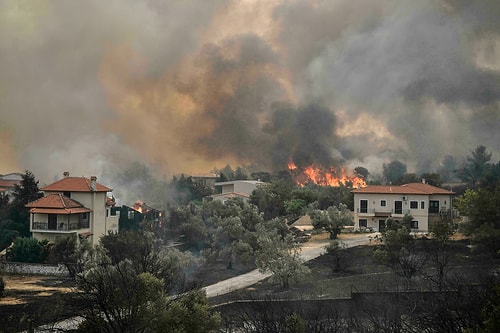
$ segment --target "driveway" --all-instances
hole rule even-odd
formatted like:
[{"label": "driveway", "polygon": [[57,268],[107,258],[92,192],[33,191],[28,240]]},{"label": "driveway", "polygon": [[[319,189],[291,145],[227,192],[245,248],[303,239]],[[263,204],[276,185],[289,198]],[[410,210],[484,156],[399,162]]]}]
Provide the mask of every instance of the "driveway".
[{"label": "driveway", "polygon": [[[208,298],[217,296],[232,292],[236,290],[243,289],[248,287],[270,276],[270,273],[260,273],[257,269],[252,271],[208,286],[204,288]],[[325,237],[319,238],[314,238],[302,245],[301,255],[304,260],[308,261],[318,257],[325,252],[325,247],[330,241],[326,236],[328,234],[324,234]],[[338,238],[348,246],[346,247],[352,247],[369,244],[371,240],[376,234],[372,233],[368,234],[363,233],[361,234],[341,234]]]}]

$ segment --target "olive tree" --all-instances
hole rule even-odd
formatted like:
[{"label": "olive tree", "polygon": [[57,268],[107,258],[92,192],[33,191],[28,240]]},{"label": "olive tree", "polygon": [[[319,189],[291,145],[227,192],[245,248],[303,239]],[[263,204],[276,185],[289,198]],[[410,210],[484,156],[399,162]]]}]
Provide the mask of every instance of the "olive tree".
[{"label": "olive tree", "polygon": [[[85,319],[79,330],[83,332],[197,332],[209,332],[217,328],[220,322],[219,315],[211,312],[207,302],[205,293],[199,290],[195,290],[175,295],[175,287],[180,285],[179,279],[182,283],[183,272],[191,261],[189,256],[178,251],[163,248],[146,234],[136,238],[129,233],[123,236],[110,235],[92,252],[88,252],[81,271],[76,274],[76,280],[79,290],[80,304],[85,308],[79,314]],[[125,241],[133,239],[140,244],[132,244]]]},{"label": "olive tree", "polygon": [[338,208],[335,206],[331,206],[326,210],[311,209],[309,212],[312,222],[315,229],[323,229],[330,233],[330,239],[336,239],[341,230],[345,226],[354,225],[354,218],[352,213],[347,207],[347,205],[341,203]]},{"label": "olive tree", "polygon": [[308,267],[304,265],[304,261],[300,255],[300,246],[294,240],[292,234],[287,234],[283,236],[279,233],[277,229],[266,229],[262,224],[257,227],[257,232],[258,236],[257,240],[259,248],[256,257],[256,264],[259,270],[263,273],[271,273],[273,280],[280,283],[281,288],[288,289],[291,282],[296,281],[302,276],[309,273]]},{"label": "olive tree", "polygon": [[386,229],[382,234],[382,238],[383,244],[374,251],[374,259],[392,268],[397,274],[406,278],[408,282],[419,272],[427,261],[427,257],[421,249],[419,241],[415,236],[411,234],[408,226],[413,217],[407,213],[401,221],[397,221],[392,218],[386,219]]}]

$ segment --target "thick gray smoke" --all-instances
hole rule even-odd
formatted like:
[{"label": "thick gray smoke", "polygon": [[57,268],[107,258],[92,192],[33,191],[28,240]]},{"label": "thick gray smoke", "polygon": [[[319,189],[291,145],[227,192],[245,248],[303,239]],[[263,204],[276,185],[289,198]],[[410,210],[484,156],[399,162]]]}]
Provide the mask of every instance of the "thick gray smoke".
[{"label": "thick gray smoke", "polygon": [[206,172],[216,167],[253,163],[268,169],[284,168],[291,157],[299,166],[314,162],[330,165],[366,166],[370,171],[395,158],[407,163],[410,171],[433,171],[445,155],[463,156],[482,143],[498,158],[500,151],[500,37],[500,1],[427,0],[241,1],[208,0],[204,1],[148,0],[30,1],[3,0],[0,4],[0,153],[0,173],[29,169],[46,182],[68,170],[73,175],[99,175],[134,161],[141,161],[164,174]]}]

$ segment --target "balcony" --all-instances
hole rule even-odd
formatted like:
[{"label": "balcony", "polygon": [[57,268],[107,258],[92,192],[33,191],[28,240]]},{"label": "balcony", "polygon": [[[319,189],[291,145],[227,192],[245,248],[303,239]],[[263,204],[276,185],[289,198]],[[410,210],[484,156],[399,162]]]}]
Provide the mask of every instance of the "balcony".
[{"label": "balcony", "polygon": [[410,214],[410,209],[401,209],[397,210],[394,210],[391,216],[394,216],[401,217],[407,214]]},{"label": "balcony", "polygon": [[56,223],[42,222],[32,222],[32,231],[44,231],[67,232],[82,229],[89,228],[89,222],[84,223],[80,222],[69,222],[71,223],[63,222]]},{"label": "balcony", "polygon": [[369,209],[364,209],[358,208],[357,210],[358,216],[371,216],[378,217],[403,216],[408,213],[410,213],[410,209],[382,209],[378,208],[378,209],[373,208]]},{"label": "balcony", "polygon": [[370,208],[358,208],[357,211],[358,215],[365,216],[374,216],[375,210],[376,209]]}]

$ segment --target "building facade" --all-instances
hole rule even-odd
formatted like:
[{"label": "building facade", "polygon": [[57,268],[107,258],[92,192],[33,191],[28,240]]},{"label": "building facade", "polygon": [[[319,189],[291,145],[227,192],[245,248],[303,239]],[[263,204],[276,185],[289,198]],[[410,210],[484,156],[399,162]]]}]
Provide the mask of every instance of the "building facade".
[{"label": "building facade", "polygon": [[259,181],[251,180],[235,180],[237,181],[216,182],[215,185],[216,190],[221,193],[210,196],[212,199],[224,202],[230,199],[235,198],[240,198],[244,200],[244,201],[248,201],[252,193],[257,187],[267,185],[267,183]]},{"label": "building facade", "polygon": [[113,190],[97,182],[97,178],[93,176],[89,179],[85,177],[70,177],[68,172],[64,172],[64,178],[40,189],[45,193],[43,197],[26,205],[30,210],[30,230],[34,238],[41,240],[46,239],[52,242],[58,237],[65,237],[76,234],[80,238],[86,238],[93,246],[99,242],[100,237],[111,232],[118,232],[118,215],[112,213],[111,208],[115,201],[109,199],[107,194]]},{"label": "building facade", "polygon": [[355,228],[361,230],[367,229],[377,231],[382,231],[385,227],[385,220],[390,217],[396,220],[401,220],[406,214],[410,214],[413,218],[411,227],[412,231],[427,232],[431,229],[433,223],[444,218],[452,218],[452,203],[454,192],[427,184],[423,183],[412,183],[398,186],[390,185],[371,185],[366,187],[353,190],[354,196],[354,206]]}]

